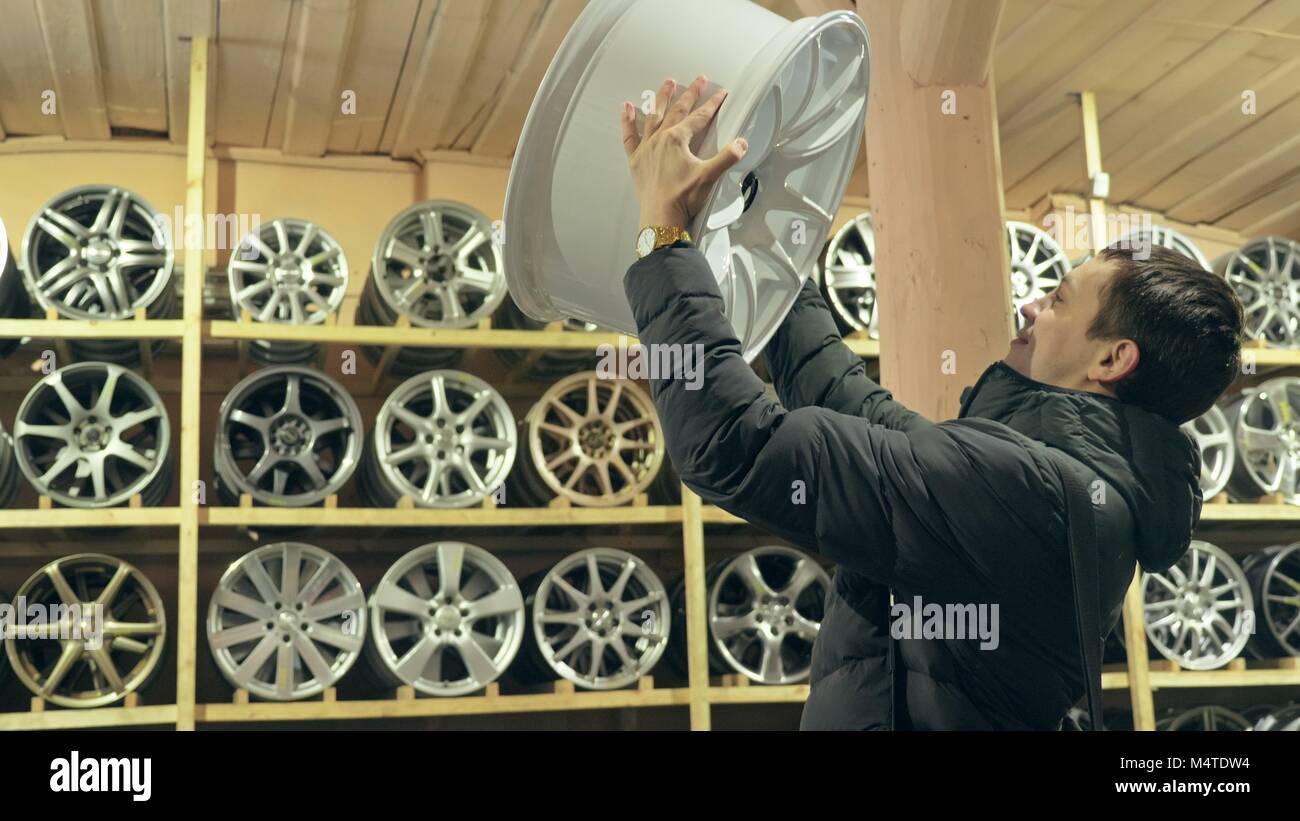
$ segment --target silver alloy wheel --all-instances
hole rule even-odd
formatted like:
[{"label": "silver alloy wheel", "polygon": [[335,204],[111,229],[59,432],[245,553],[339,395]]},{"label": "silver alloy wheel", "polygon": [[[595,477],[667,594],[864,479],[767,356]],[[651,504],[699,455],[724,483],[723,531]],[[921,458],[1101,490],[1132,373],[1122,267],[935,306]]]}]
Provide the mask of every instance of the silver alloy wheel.
[{"label": "silver alloy wheel", "polygon": [[838,231],[829,244],[823,269],[822,290],[832,309],[844,324],[856,331],[866,331],[871,339],[879,339],[877,319],[877,282],[875,268],[875,241],[871,215],[864,212],[853,219]]},{"label": "silver alloy wheel", "polygon": [[1256,592],[1256,605],[1263,624],[1279,650],[1293,656],[1300,656],[1300,541],[1280,549],[1267,556],[1260,556],[1258,560],[1264,563],[1260,569],[1246,567],[1247,576],[1252,577],[1259,572],[1258,583],[1251,588]]},{"label": "silver alloy wheel", "polygon": [[1141,229],[1130,233],[1116,243],[1124,247],[1140,250],[1152,246],[1162,247],[1176,251],[1196,261],[1206,270],[1212,270],[1208,259],[1196,244],[1191,239],[1179,232],[1166,226],[1152,224],[1149,229]]},{"label": "silver alloy wheel", "polygon": [[1157,729],[1164,731],[1243,731],[1251,729],[1252,722],[1237,712],[1218,705],[1209,705],[1201,707],[1195,707],[1171,716],[1158,723]]},{"label": "silver alloy wheel", "polygon": [[524,603],[518,584],[504,564],[482,548],[459,542],[444,541],[423,545],[404,555],[384,574],[369,599],[371,640],[367,648],[376,669],[394,682],[409,685],[421,693],[437,696],[459,696],[480,690],[501,676],[520,648],[524,626]]},{"label": "silver alloy wheel", "polygon": [[234,561],[222,575],[209,606],[206,629],[209,645],[219,669],[232,685],[266,700],[286,701],[312,697],[335,685],[349,670],[363,650],[367,614],[366,597],[355,575],[335,555],[312,545],[288,542],[259,547]]},{"label": "silver alloy wheel", "polygon": [[16,593],[14,598],[49,615],[47,622],[17,625],[5,642],[9,662],[16,675],[33,694],[61,707],[87,708],[107,706],[144,687],[156,672],[165,644],[166,622],[163,601],[152,584],[136,567],[112,556],[86,553],[55,559],[27,580]]},{"label": "silver alloy wheel", "polygon": [[1208,542],[1193,540],[1184,556],[1164,573],[1143,573],[1142,585],[1146,631],[1152,645],[1163,656],[1190,670],[1207,670],[1221,668],[1240,654],[1249,639],[1254,619],[1253,604],[1249,583],[1242,569],[1228,554]]},{"label": "silver alloy wheel", "polygon": [[1071,264],[1065,253],[1051,235],[1033,224],[1009,220],[1006,224],[1011,266],[1011,291],[1017,328],[1023,328],[1023,319],[1019,309],[1053,291],[1071,269]]},{"label": "silver alloy wheel", "polygon": [[1236,460],[1228,488],[1240,500],[1278,493],[1289,504],[1300,504],[1300,418],[1296,415],[1300,406],[1300,378],[1282,377],[1245,389],[1225,406],[1225,414],[1234,432]]},{"label": "silver alloy wheel", "polygon": [[21,472],[15,452],[13,439],[0,422],[0,509],[8,508],[19,492],[21,477]]},{"label": "silver alloy wheel", "polygon": [[158,504],[170,478],[170,425],[162,399],[145,380],[116,364],[85,362],[66,366],[42,378],[28,393],[19,408],[13,432],[19,467],[38,492],[63,505],[84,508],[102,508],[126,503],[136,494],[143,495],[147,504]]},{"label": "silver alloy wheel", "polygon": [[641,388],[631,381],[602,379],[595,371],[571,375],[552,386],[532,408],[526,418],[531,462],[552,492],[577,504],[591,506],[613,506],[630,502],[650,486],[664,459],[664,438],[652,400]]},{"label": "silver alloy wheel", "polygon": [[495,241],[493,225],[485,215],[470,206],[456,202],[436,200],[410,206],[391,221],[381,236],[374,254],[371,279],[392,315],[406,315],[415,326],[461,328],[474,326],[494,312],[507,294],[500,247]]},{"label": "silver alloy wheel", "polygon": [[376,417],[371,450],[380,475],[395,499],[407,495],[420,507],[453,508],[478,505],[507,479],[517,451],[517,427],[512,413],[501,395],[484,381],[466,372],[443,370],[418,375],[404,382],[387,398]]},{"label": "silver alloy wheel", "polygon": [[1300,244],[1284,237],[1270,236],[1249,242],[1219,261],[1215,270],[1225,277],[1243,303],[1246,318],[1245,331],[1250,338],[1265,341],[1275,346],[1287,348],[1300,348]]},{"label": "silver alloy wheel", "polygon": [[765,546],[750,550],[734,558],[723,567],[709,590],[708,619],[711,640],[716,650],[730,667],[753,681],[765,684],[791,684],[806,680],[811,670],[813,643],[820,628],[821,608],[830,586],[829,576],[812,558],[795,549],[782,546]]},{"label": "silver alloy wheel", "polygon": [[243,238],[239,247],[231,256],[228,269],[232,308],[238,319],[246,309],[254,321],[298,325],[323,323],[328,315],[338,310],[346,291],[348,268],[342,247],[331,235],[314,223],[296,219],[277,219],[263,224]]},{"label": "silver alloy wheel", "polygon": [[92,185],[71,189],[52,198],[32,219],[24,239],[24,273],[30,291],[42,307],[73,319],[129,319],[139,308],[149,309],[170,286],[175,256],[159,215],[148,203],[131,191],[114,186]]},{"label": "silver alloy wheel", "polygon": [[1204,414],[1180,426],[1196,441],[1201,457],[1200,485],[1203,498],[1208,501],[1226,488],[1235,464],[1236,449],[1233,433],[1222,410],[1216,406],[1212,406]]},{"label": "silver alloy wheel", "polygon": [[664,585],[654,572],[636,556],[620,550],[601,547],[570,554],[547,573],[529,602],[533,636],[547,666],[564,678],[588,689],[609,690],[627,686],[652,670],[664,653],[670,629],[670,607]]},{"label": "silver alloy wheel", "polygon": [[239,382],[223,400],[219,413],[215,449],[215,465],[222,492],[230,495],[232,502],[245,492],[262,504],[280,506],[305,506],[319,503],[342,488],[358,465],[363,441],[363,424],[358,406],[342,386],[320,372],[300,367],[286,366],[260,369]]}]

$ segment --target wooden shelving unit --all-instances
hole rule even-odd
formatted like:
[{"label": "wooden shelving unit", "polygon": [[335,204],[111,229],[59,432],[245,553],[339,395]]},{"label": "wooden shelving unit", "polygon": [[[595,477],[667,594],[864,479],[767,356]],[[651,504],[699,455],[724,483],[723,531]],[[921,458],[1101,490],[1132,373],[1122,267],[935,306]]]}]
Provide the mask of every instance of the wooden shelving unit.
[{"label": "wooden shelving unit", "polygon": [[[0,320],[0,338],[29,338],[57,343],[88,339],[171,340],[181,351],[178,503],[171,507],[82,510],[37,508],[0,510],[0,530],[158,527],[175,531],[179,611],[168,619],[176,638],[176,703],[151,705],[136,704],[86,710],[34,709],[0,714],[0,729],[53,729],[168,725],[184,730],[215,723],[353,720],[644,708],[687,708],[692,729],[709,729],[714,705],[799,704],[808,698],[808,685],[761,686],[736,677],[709,677],[704,585],[706,525],[746,526],[743,520],[702,502],[684,487],[681,505],[604,508],[481,508],[460,510],[384,509],[328,506],[309,510],[201,505],[187,489],[200,479],[200,422],[205,348],[263,340],[383,347],[445,347],[465,349],[584,349],[635,344],[635,338],[615,333],[574,334],[557,329],[522,331],[484,327],[462,330],[362,326],[339,323],[295,327],[203,318],[201,276],[186,276],[182,319],[86,322],[57,319]],[[687,589],[688,684],[683,687],[657,687],[648,677],[632,688],[609,692],[586,692],[559,685],[548,692],[502,695],[494,685],[485,694],[455,698],[415,698],[408,692],[381,699],[338,699],[285,703],[239,701],[199,703],[195,672],[200,645],[198,570],[203,534],[222,528],[284,527],[303,524],[305,514],[316,528],[500,528],[642,526],[680,528]],[[1154,728],[1153,692],[1163,689],[1300,685],[1300,665],[1242,664],[1211,672],[1178,671],[1148,660],[1140,604],[1131,592],[1124,611],[1128,646],[1139,648],[1126,667],[1103,672],[1104,688],[1129,691],[1137,727]],[[204,129],[207,99],[198,93],[190,98],[185,192],[187,213],[202,214],[211,197]],[[1300,506],[1206,504],[1203,522],[1300,522]],[[1251,355],[1260,368],[1300,368],[1300,351],[1253,349]],[[208,40],[197,36],[192,42],[190,89],[206,89]],[[881,345],[875,340],[853,337],[845,341],[860,357],[879,358]],[[185,249],[185,271],[205,271],[202,247]]]}]

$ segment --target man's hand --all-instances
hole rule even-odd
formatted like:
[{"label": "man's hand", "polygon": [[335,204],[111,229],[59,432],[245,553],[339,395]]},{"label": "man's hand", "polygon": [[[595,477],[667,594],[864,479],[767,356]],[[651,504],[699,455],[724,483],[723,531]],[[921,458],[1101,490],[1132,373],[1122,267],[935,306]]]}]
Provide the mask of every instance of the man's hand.
[{"label": "man's hand", "polygon": [[695,156],[690,147],[692,140],[708,127],[727,96],[726,89],[720,90],[696,109],[707,79],[702,74],[669,106],[677,87],[675,80],[668,79],[659,90],[654,111],[646,120],[644,135],[636,134],[636,110],[631,102],[625,102],[622,116],[623,140],[641,210],[641,225],[688,228],[692,219],[705,204],[705,200],[714,183],[743,157],[749,147],[746,140],[739,138],[721,149],[714,158],[703,160]]}]

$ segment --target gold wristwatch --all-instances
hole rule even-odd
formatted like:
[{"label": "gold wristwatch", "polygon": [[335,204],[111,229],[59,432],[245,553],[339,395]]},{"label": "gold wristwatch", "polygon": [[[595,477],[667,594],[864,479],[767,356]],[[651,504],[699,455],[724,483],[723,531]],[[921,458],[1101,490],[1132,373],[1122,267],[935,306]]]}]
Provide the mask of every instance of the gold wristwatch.
[{"label": "gold wristwatch", "polygon": [[672,226],[664,227],[651,227],[643,228],[638,236],[636,246],[638,258],[642,258],[659,249],[683,240],[692,241],[689,232],[685,229]]}]

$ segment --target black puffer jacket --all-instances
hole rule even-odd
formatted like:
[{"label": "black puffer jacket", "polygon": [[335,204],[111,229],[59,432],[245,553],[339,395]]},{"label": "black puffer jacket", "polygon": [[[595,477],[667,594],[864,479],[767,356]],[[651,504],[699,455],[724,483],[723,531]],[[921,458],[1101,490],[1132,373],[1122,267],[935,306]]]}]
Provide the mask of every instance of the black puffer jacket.
[{"label": "black puffer jacket", "polygon": [[[765,351],[780,401],[773,401],[741,355],[710,268],[698,250],[679,246],[657,252],[631,266],[624,283],[643,344],[701,345],[705,354],[701,389],[689,390],[689,380],[655,379],[651,385],[671,456],[686,485],[708,501],[839,565],[814,652],[811,694],[802,716],[804,729],[1053,729],[1084,693],[1068,559],[1062,482],[1045,455],[1050,447],[1065,453],[1091,490],[1095,506],[1104,632],[1114,627],[1137,559],[1148,571],[1165,569],[1184,553],[1200,514],[1199,455],[1190,437],[1154,414],[1100,395],[1060,389],[1026,379],[1000,363],[989,367],[965,396],[960,419],[934,425],[903,407],[865,374],[862,361],[841,343],[830,314],[811,284]],[[978,639],[891,639],[890,591],[900,603],[999,605],[997,648],[981,651]]]}]

